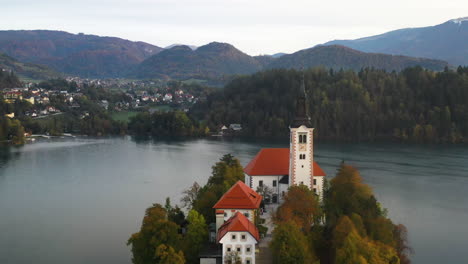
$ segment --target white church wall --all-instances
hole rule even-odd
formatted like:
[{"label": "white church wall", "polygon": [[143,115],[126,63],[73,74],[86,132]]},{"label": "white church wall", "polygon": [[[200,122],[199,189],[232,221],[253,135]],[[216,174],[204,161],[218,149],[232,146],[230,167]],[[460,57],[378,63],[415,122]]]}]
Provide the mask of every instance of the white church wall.
[{"label": "white church wall", "polygon": [[314,179],[316,184],[313,186],[313,190],[315,190],[317,195],[318,195],[321,201],[323,198],[323,192],[324,178],[326,177],[322,176],[315,176]]},{"label": "white church wall", "polygon": [[[266,186],[273,191],[273,194],[276,194],[277,197],[280,197],[281,191],[280,184],[279,182],[283,176],[284,175],[272,175],[270,176],[250,176],[252,185],[248,187],[250,187],[255,191],[257,191],[259,186],[260,186],[260,181],[263,186]],[[271,203],[272,198],[271,196],[270,201]],[[265,201],[265,196],[264,199]]]}]

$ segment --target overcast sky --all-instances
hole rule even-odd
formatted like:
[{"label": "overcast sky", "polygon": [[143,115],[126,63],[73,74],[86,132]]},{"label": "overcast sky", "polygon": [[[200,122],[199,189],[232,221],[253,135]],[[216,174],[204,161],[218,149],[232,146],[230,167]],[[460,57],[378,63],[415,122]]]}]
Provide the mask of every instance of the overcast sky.
[{"label": "overcast sky", "polygon": [[40,29],[61,30],[73,33],[82,33],[119,37],[131,40],[147,42],[162,47],[175,43],[180,43],[200,46],[213,41],[228,42],[250,55],[269,54],[280,52],[289,53],[335,39],[351,39],[373,35],[400,28],[429,26],[439,24],[451,19],[468,16],[468,0],[433,1],[429,0],[394,0],[390,1],[366,0],[334,0],[284,0],[280,1],[270,0],[96,0],[78,0],[74,1],[62,0],[0,0],[0,30],[17,29]]}]

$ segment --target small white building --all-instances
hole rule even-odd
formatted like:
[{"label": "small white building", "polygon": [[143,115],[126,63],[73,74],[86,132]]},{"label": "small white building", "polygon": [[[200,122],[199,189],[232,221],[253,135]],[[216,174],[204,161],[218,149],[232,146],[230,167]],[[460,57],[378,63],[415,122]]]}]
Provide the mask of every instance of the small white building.
[{"label": "small white building", "polygon": [[238,212],[220,227],[218,231],[217,238],[218,243],[222,244],[222,255],[223,263],[236,263],[236,260],[240,260],[244,264],[255,264],[255,248],[260,239],[258,230],[253,223],[248,220],[242,213]]}]

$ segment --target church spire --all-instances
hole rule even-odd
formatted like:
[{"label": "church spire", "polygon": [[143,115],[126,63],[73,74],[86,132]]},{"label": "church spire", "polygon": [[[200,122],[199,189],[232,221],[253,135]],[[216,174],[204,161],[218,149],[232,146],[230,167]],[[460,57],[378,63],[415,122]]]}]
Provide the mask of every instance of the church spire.
[{"label": "church spire", "polygon": [[302,80],[299,95],[296,101],[296,107],[295,116],[291,125],[291,127],[299,127],[302,125],[307,126],[305,127],[311,128],[312,126],[308,112],[307,97],[305,86],[304,70],[302,73]]}]

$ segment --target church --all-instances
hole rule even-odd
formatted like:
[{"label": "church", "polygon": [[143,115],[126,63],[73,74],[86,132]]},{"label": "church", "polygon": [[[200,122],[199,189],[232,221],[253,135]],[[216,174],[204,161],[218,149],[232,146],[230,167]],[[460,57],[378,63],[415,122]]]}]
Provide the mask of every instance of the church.
[{"label": "church", "polygon": [[[303,79],[301,89],[301,93],[297,100],[296,106],[295,117],[290,126],[290,148],[271,148],[261,149],[244,169],[245,177],[245,182],[239,181],[226,192],[213,207],[216,215],[216,241],[221,247],[220,255],[200,255],[200,263],[234,263],[238,260],[242,263],[255,264],[255,254],[257,246],[261,238],[258,230],[255,224],[262,200],[273,203],[281,203],[290,185],[305,185],[315,192],[322,201],[325,173],[313,159],[313,135],[314,129],[308,116],[305,87]],[[264,197],[255,191],[268,187],[272,197]]]},{"label": "church", "polygon": [[244,169],[245,177],[245,183],[254,190],[258,190],[264,188],[271,190],[271,197],[265,197],[266,202],[277,203],[281,203],[284,195],[290,186],[304,184],[316,193],[322,201],[323,195],[323,189],[325,173],[314,160],[313,143],[313,135],[314,131],[308,113],[306,92],[303,78],[301,88],[301,93],[297,100],[296,105],[295,117],[290,126],[290,148],[269,148],[261,149],[253,159],[248,164]]}]

